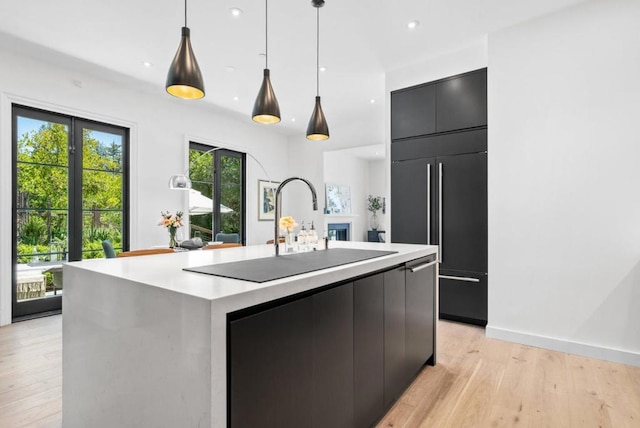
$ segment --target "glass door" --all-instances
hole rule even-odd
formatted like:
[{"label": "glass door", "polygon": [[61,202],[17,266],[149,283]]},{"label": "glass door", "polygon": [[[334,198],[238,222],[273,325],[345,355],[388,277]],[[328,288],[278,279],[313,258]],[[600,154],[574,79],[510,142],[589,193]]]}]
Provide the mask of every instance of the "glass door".
[{"label": "glass door", "polygon": [[63,286],[62,264],[69,261],[103,257],[102,240],[109,240],[117,250],[123,249],[128,241],[126,154],[128,145],[128,133],[126,129],[18,106],[13,106],[14,183],[13,188],[13,319],[61,310]]},{"label": "glass door", "polygon": [[214,148],[202,144],[191,142],[189,153],[189,176],[192,182],[192,188],[189,195],[189,213],[190,237],[200,237],[204,242],[216,240],[216,235],[220,233],[227,235],[224,239],[232,239],[237,238],[238,242],[245,244],[245,220],[246,216],[245,199],[245,154],[231,150]]}]

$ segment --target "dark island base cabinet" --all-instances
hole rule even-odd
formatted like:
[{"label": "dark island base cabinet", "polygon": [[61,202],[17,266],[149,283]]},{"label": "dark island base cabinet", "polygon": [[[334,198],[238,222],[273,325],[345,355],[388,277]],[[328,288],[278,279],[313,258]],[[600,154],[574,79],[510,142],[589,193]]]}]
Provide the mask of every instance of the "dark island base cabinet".
[{"label": "dark island base cabinet", "polygon": [[[371,427],[400,396],[426,362],[435,363],[434,318],[435,275],[434,256],[429,256],[381,273],[358,279],[251,314],[230,315],[228,356],[229,426],[246,428],[257,427]],[[415,272],[410,269],[430,265]]]}]

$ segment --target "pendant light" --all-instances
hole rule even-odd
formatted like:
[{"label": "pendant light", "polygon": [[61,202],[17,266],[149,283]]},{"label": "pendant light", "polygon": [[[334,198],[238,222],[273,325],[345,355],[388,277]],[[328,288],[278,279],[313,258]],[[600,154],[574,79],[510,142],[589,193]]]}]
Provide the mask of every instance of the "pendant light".
[{"label": "pendant light", "polygon": [[255,101],[252,114],[252,119],[256,122],[264,124],[273,124],[281,122],[279,105],[272,87],[270,80],[270,71],[268,67],[268,0],[265,0],[265,65],[263,81],[260,89]]},{"label": "pendant light", "polygon": [[321,99],[319,91],[319,13],[319,9],[324,6],[324,0],[312,0],[312,6],[316,8],[317,14],[317,62],[316,66],[317,82],[317,94],[315,100],[315,105],[308,125],[306,138],[310,140],[325,140],[329,139],[329,132],[327,123],[321,105]]},{"label": "pendant light", "polygon": [[201,72],[191,46],[190,37],[190,30],[187,26],[187,0],[185,0],[185,24],[182,28],[182,37],[178,49],[169,69],[166,82],[166,91],[170,94],[179,98],[188,99],[196,99],[203,98],[205,94],[203,80]]}]

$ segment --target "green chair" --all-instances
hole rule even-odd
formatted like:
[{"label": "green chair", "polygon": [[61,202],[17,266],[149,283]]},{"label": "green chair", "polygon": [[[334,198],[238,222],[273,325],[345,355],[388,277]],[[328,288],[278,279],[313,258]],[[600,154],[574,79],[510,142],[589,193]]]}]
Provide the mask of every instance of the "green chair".
[{"label": "green chair", "polygon": [[240,237],[238,233],[217,233],[215,236],[215,242],[232,243],[240,243]]},{"label": "green chair", "polygon": [[116,258],[116,256],[112,243],[108,240],[104,240],[103,242],[102,240],[102,245],[105,255],[106,258]]}]

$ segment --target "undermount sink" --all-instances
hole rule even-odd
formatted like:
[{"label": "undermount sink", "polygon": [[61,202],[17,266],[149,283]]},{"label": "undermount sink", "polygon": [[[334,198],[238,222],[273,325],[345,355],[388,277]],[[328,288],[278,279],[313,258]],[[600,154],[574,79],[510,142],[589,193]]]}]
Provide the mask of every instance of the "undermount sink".
[{"label": "undermount sink", "polygon": [[397,253],[394,251],[386,251],[338,248],[326,250],[292,254],[218,264],[183,269],[187,271],[253,282],[261,283],[352,263]]}]

